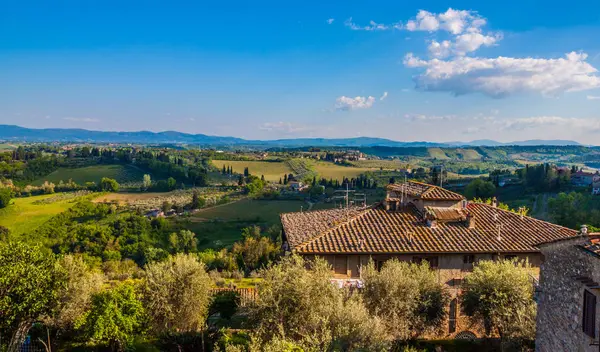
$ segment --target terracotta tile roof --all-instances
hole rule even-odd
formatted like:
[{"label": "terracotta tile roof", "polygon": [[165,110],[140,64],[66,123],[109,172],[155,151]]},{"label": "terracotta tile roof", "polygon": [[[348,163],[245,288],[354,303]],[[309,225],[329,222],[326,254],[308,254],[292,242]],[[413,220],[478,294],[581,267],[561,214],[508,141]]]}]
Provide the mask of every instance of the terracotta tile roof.
[{"label": "terracotta tile roof", "polygon": [[424,208],[426,217],[433,220],[433,219],[441,221],[464,221],[467,219],[468,213],[465,209],[459,208],[438,207],[426,206]]},{"label": "terracotta tile roof", "polygon": [[415,181],[408,181],[402,184],[391,184],[387,186],[388,190],[392,190],[398,192],[404,191],[408,194],[427,200],[454,200],[459,201],[465,199],[462,195],[437,186]]},{"label": "terracotta tile roof", "polygon": [[[322,211],[317,215],[309,215],[311,212],[282,214],[284,231],[293,251],[304,254],[323,253],[459,253],[538,252],[535,243],[545,242],[577,235],[576,231],[546,222],[506,211],[485,204],[469,203],[467,209],[475,221],[475,228],[469,228],[466,222],[441,222],[435,227],[428,227],[422,220],[422,216],[414,206],[408,206],[399,211],[387,211],[380,204],[359,212],[353,217],[337,223],[328,219],[324,225],[317,225],[318,218],[328,218],[323,214],[331,211]],[[339,214],[340,210],[331,210],[333,219],[344,220]],[[298,225],[308,227],[311,231],[306,231],[296,228]],[[303,223],[310,220],[310,224]]]},{"label": "terracotta tile roof", "polygon": [[281,213],[280,218],[283,226],[286,230],[286,235],[289,243],[292,247],[297,246],[323,232],[354,217],[366,209],[362,207],[352,207],[348,209],[334,209],[311,211],[288,213]]},{"label": "terracotta tile roof", "polygon": [[600,257],[600,234],[595,233],[589,235],[590,240],[588,244],[583,246],[582,248],[587,251],[592,253]]}]

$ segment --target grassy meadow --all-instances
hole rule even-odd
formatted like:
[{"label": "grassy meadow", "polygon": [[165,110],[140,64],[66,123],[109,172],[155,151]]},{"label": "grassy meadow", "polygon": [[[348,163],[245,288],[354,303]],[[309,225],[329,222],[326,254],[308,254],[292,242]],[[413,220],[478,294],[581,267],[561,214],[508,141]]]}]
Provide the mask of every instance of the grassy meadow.
[{"label": "grassy meadow", "polygon": [[187,228],[195,232],[198,239],[200,248],[218,248],[231,246],[236,241],[240,240],[241,236],[241,230],[246,227],[259,224],[262,228],[280,224],[279,214],[285,212],[290,212],[304,210],[308,209],[308,204],[302,201],[280,200],[258,200],[244,199],[239,201],[213,207],[198,211],[189,218],[177,220],[181,222]]},{"label": "grassy meadow", "polygon": [[254,161],[241,161],[219,160],[212,160],[213,165],[220,170],[225,166],[226,168],[231,166],[234,172],[242,174],[244,172],[244,168],[248,167],[250,174],[258,176],[264,175],[264,176],[267,181],[277,182],[285,175],[293,172],[285,162],[276,162]]},{"label": "grassy meadow", "polygon": [[44,195],[13,199],[8,207],[0,209],[0,225],[8,228],[12,234],[21,235],[31,232],[54,216],[72,207],[76,202],[79,197],[73,196],[76,194],[60,193]]},{"label": "grassy meadow", "polygon": [[94,182],[98,183],[104,177],[112,178],[116,180],[120,183],[133,182],[141,181],[144,173],[140,170],[130,165],[96,165],[77,168],[60,168],[46,176],[39,178],[31,184],[39,186],[44,183],[44,181],[52,182],[56,184],[61,180],[65,182],[70,179],[79,184],[83,184],[86,182]]},{"label": "grassy meadow", "polygon": [[332,179],[336,179],[342,181],[344,177],[349,178],[355,178],[364,173],[368,171],[378,170],[378,168],[361,167],[343,166],[327,162],[312,162],[312,167],[317,174],[319,178]]}]

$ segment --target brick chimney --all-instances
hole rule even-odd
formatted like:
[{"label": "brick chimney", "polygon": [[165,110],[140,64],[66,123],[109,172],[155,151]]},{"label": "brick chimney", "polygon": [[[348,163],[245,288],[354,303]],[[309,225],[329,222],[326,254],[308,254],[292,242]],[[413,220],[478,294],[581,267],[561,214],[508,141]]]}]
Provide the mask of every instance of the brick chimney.
[{"label": "brick chimney", "polygon": [[492,207],[496,208],[498,204],[497,198],[495,197],[493,197],[491,203]]},{"label": "brick chimney", "polygon": [[470,229],[474,229],[475,227],[475,220],[473,216],[469,213],[467,216],[467,220],[466,218],[468,228]]}]

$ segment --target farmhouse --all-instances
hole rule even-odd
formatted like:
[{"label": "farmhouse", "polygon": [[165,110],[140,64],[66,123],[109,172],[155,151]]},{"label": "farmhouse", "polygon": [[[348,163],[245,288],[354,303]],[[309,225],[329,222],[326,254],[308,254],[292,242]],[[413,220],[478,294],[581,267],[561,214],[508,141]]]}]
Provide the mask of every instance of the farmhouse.
[{"label": "farmhouse", "polygon": [[571,183],[576,186],[588,186],[592,185],[594,181],[594,177],[600,175],[600,172],[594,172],[579,171],[571,175]]},{"label": "farmhouse", "polygon": [[[382,202],[369,207],[325,210],[281,214],[284,233],[284,249],[310,259],[319,256],[327,260],[333,268],[332,277],[340,279],[360,278],[361,267],[372,259],[378,267],[391,258],[416,262],[427,261],[437,273],[439,281],[446,284],[453,297],[450,307],[447,336],[455,335],[468,328],[461,317],[457,297],[464,277],[478,260],[506,258],[526,259],[538,269],[543,259],[535,244],[542,242],[568,238],[578,235],[576,231],[546,222],[500,209],[493,201],[492,205],[469,202],[461,195],[439,187],[412,181],[401,184],[392,184],[387,187],[386,199]],[[532,284],[536,281],[537,271],[532,273]]]},{"label": "farmhouse", "polygon": [[541,273],[538,300],[536,351],[542,352],[559,351],[600,351],[600,234],[587,234],[587,229],[583,228],[580,236],[554,241],[540,245],[541,251],[545,258],[541,268]]}]

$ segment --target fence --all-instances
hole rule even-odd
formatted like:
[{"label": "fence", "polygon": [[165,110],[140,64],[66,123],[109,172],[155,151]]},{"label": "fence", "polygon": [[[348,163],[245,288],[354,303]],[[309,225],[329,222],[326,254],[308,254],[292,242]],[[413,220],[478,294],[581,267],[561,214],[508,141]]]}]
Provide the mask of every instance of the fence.
[{"label": "fence", "polygon": [[257,297],[257,293],[256,289],[252,288],[216,288],[211,290],[213,294],[221,292],[236,291],[240,296],[240,306],[244,307],[250,305],[255,301]]}]

